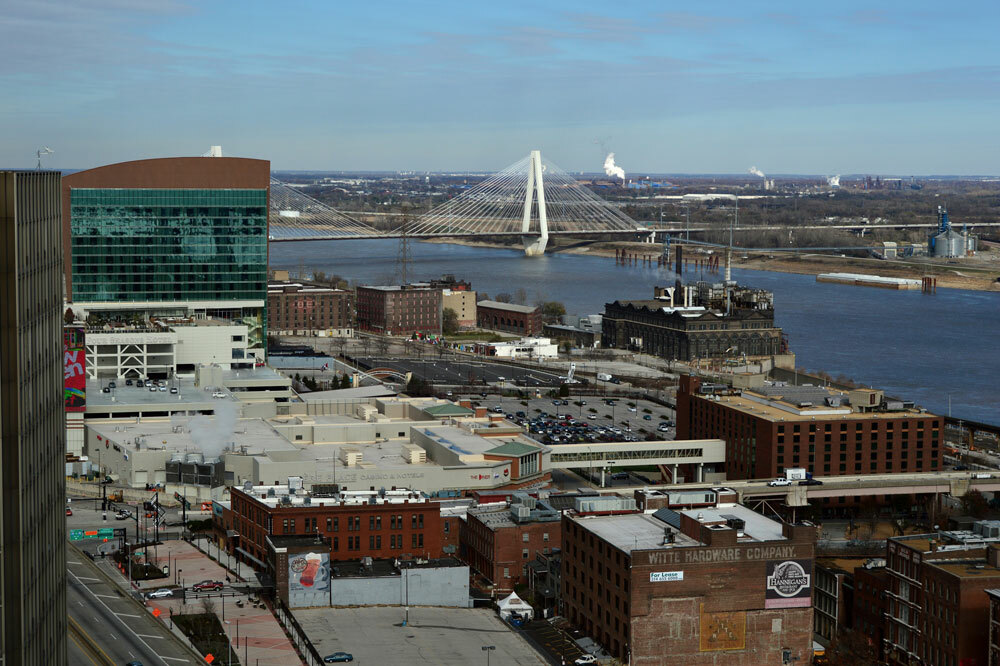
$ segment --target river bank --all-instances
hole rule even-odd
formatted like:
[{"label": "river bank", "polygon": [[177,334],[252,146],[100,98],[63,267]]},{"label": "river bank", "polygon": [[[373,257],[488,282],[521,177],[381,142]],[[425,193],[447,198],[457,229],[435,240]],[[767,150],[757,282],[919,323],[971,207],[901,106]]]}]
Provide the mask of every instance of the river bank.
[{"label": "river bank", "polygon": [[[924,276],[937,277],[937,287],[981,291],[1000,292],[1000,254],[995,250],[987,251],[992,255],[972,266],[961,264],[944,266],[909,260],[882,260],[871,258],[854,258],[815,254],[782,255],[744,254],[737,250],[734,254],[733,267],[774,272],[810,275],[831,272],[862,273],[886,277],[918,279]],[[661,251],[662,245],[636,242],[577,241],[567,242],[551,236],[547,251],[551,254],[576,254],[614,258],[619,250],[642,256],[657,256]],[[521,251],[521,245],[462,238],[421,240],[427,243],[460,245],[470,247],[501,248]],[[692,259],[705,257],[703,248],[691,248],[687,256]]]}]

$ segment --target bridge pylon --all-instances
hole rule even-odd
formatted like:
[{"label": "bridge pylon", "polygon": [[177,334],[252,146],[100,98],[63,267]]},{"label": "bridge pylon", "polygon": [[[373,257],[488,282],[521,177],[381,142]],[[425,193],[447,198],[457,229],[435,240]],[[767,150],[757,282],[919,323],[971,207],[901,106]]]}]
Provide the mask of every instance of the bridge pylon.
[{"label": "bridge pylon", "polygon": [[[540,256],[544,254],[548,240],[548,228],[543,176],[544,171],[539,150],[532,150],[529,155],[527,181],[521,227],[523,248],[527,256]],[[532,207],[537,195],[538,227],[538,235],[531,235]]]}]

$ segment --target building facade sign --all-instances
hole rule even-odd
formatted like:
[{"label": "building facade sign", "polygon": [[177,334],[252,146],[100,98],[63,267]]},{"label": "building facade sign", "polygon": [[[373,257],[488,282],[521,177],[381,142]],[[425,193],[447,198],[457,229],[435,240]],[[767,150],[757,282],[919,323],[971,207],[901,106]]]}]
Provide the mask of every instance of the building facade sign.
[{"label": "building facade sign", "polygon": [[671,571],[669,572],[650,572],[650,582],[663,582],[682,581],[684,578],[684,571]]},{"label": "building facade sign", "polygon": [[767,562],[767,573],[765,599],[765,609],[807,607],[812,605],[811,595],[812,587],[812,560],[775,560]]},{"label": "building facade sign", "polygon": [[86,398],[86,373],[84,331],[83,327],[64,327],[63,331],[64,339],[64,406],[66,412],[85,412]]},{"label": "building facade sign", "polygon": [[[788,545],[755,545],[753,546],[737,546],[725,548],[691,548],[651,551],[646,553],[649,565],[660,565],[714,563],[721,563],[796,558],[796,546]],[[635,562],[637,553],[633,555],[635,564],[642,564],[641,560]]]},{"label": "building facade sign", "polygon": [[289,606],[294,607],[325,605],[329,603],[330,587],[330,556],[328,552],[310,552],[289,555],[288,564],[288,574]]}]

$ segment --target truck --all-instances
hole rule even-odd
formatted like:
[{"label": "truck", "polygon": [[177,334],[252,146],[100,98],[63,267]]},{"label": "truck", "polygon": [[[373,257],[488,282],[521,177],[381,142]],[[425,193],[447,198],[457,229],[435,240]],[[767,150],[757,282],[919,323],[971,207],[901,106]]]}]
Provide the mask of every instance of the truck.
[{"label": "truck", "polygon": [[808,472],[805,468],[786,468],[785,473],[785,478],[790,481],[798,481],[807,480],[812,478],[812,474]]},{"label": "truck", "polygon": [[612,381],[613,378],[611,374],[603,373],[597,373],[596,377],[598,381],[603,381],[607,382]]}]

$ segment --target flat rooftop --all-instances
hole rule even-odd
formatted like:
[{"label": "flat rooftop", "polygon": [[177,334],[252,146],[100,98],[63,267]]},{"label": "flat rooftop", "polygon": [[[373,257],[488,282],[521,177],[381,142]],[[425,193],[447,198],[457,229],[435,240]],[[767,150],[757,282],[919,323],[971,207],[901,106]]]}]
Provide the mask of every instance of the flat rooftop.
[{"label": "flat rooftop", "polygon": [[289,451],[298,448],[279,433],[267,422],[261,419],[232,419],[230,431],[226,428],[223,418],[210,416],[187,417],[174,415],[167,421],[144,420],[138,423],[107,422],[103,423],[87,422],[87,426],[99,435],[130,450],[136,450],[135,441],[139,438],[141,450],[161,450],[173,452],[222,454],[225,447],[235,445],[235,452],[240,452],[245,447],[246,453],[251,455],[278,450]]},{"label": "flat rooftop", "polygon": [[[583,515],[571,517],[577,524],[626,553],[638,550],[659,549],[663,547],[664,530],[670,525],[652,514],[640,513],[596,516]],[[738,538],[738,543],[784,541],[781,524],[738,504],[724,504],[716,507],[684,510],[675,513],[712,523],[725,521],[727,517],[735,517],[745,521],[744,537]],[[673,531],[675,540],[671,547],[695,547],[705,545],[700,541],[688,536],[674,527]]]},{"label": "flat rooftop", "polygon": [[[212,404],[221,401],[238,402],[227,390],[219,389],[227,396],[223,398],[213,398],[213,392],[196,386],[193,379],[174,379],[167,381],[167,391],[150,391],[148,387],[126,386],[125,380],[115,379],[116,388],[105,394],[102,389],[108,386],[108,380],[87,379],[86,407],[114,406],[119,408],[134,405],[140,408],[146,408],[160,406],[175,411],[187,408],[193,409],[204,403]],[[179,389],[175,395],[169,391],[171,387]]]},{"label": "flat rooftop", "polygon": [[1000,569],[986,563],[985,559],[972,559],[968,560],[945,560],[929,561],[924,563],[961,579],[982,578],[1000,578]]},{"label": "flat rooftop", "polygon": [[[401,568],[389,560],[373,559],[369,565],[360,561],[338,561],[332,563],[332,577],[376,577],[397,576],[401,575]],[[401,562],[402,568],[413,569],[424,569],[462,567],[468,566],[455,558],[448,558],[409,560]]]},{"label": "flat rooftop", "polygon": [[528,314],[536,312],[538,308],[531,306],[522,305],[486,300],[477,302],[477,308],[489,308]]},{"label": "flat rooftop", "polygon": [[[914,409],[904,409],[896,411],[876,412],[863,412],[855,411],[847,404],[838,406],[818,405],[806,407],[801,407],[792,402],[781,400],[780,395],[764,395],[746,389],[742,395],[719,395],[717,402],[749,415],[775,421],[811,421],[815,419],[826,420],[887,420],[912,417],[938,418],[934,414]],[[815,387],[830,396],[847,396],[847,392],[819,387]],[[707,395],[702,399],[710,399]]]},{"label": "flat rooftop", "polygon": [[235,489],[272,508],[332,505],[374,505],[416,503],[427,503],[428,499],[418,491],[405,488],[371,491],[346,491],[328,494],[317,494],[301,488],[295,489],[285,485],[260,485]]},{"label": "flat rooftop", "polygon": [[[474,432],[455,426],[419,426],[417,430],[445,448],[463,456],[479,456],[501,448],[513,451],[523,447],[522,455],[534,451],[543,451],[547,449],[535,441],[518,433],[493,437],[482,437]],[[516,453],[504,453],[508,455],[519,455]]]}]

